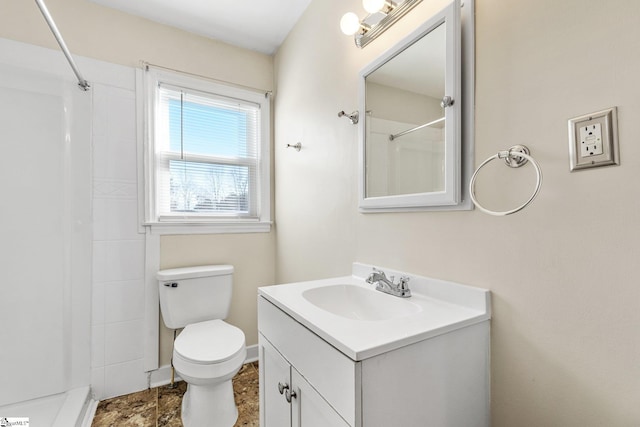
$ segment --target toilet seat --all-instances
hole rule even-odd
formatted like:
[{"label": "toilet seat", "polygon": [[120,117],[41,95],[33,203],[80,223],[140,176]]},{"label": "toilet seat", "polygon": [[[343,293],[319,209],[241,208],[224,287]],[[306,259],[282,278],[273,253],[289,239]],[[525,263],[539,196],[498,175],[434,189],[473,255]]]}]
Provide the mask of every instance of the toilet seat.
[{"label": "toilet seat", "polygon": [[181,378],[189,383],[199,383],[211,380],[223,380],[230,376],[235,375],[246,359],[246,349],[244,333],[238,328],[218,319],[187,325],[174,342],[173,361],[174,366]]},{"label": "toilet seat", "polygon": [[174,352],[178,354],[186,361],[198,364],[207,364],[224,362],[232,358],[242,351],[245,346],[245,338],[244,333],[240,329],[221,320],[217,319],[187,325],[174,342]]}]

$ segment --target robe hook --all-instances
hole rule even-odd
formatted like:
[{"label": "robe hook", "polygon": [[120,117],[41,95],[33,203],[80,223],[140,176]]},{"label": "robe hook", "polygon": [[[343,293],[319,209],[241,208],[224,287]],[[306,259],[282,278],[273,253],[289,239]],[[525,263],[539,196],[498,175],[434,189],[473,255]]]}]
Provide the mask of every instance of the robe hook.
[{"label": "robe hook", "polygon": [[338,117],[342,117],[344,116],[348,118],[351,122],[353,124],[357,124],[359,120],[359,113],[357,109],[350,114],[345,113],[345,111],[341,111],[338,113]]},{"label": "robe hook", "polygon": [[301,142],[297,142],[296,144],[287,144],[286,147],[289,148],[293,148],[297,151],[299,152],[301,150],[302,146]]}]

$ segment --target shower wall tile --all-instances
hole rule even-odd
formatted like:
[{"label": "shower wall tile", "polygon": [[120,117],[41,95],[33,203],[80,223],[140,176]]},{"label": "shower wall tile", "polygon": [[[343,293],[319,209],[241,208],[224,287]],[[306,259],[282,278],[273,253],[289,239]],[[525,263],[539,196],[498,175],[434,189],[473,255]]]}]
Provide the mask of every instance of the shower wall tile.
[{"label": "shower wall tile", "polygon": [[[97,84],[93,88],[93,111],[92,130],[94,145],[96,145],[95,141],[101,138],[105,138],[108,134],[108,90],[105,85]],[[94,165],[96,163],[94,158]],[[95,146],[94,151],[95,153]]]},{"label": "shower wall tile", "polygon": [[143,390],[148,387],[148,379],[144,371],[143,359],[139,359],[119,364],[109,365],[105,367],[104,387],[104,399]]},{"label": "shower wall tile", "polygon": [[91,317],[93,326],[98,325],[104,324],[105,320],[105,287],[104,283],[97,283],[93,282],[92,308]]},{"label": "shower wall tile", "polygon": [[133,281],[114,282],[105,284],[104,289],[105,315],[105,322],[110,323],[120,322],[134,320],[142,320],[144,307],[144,280],[137,280]]},{"label": "shower wall tile", "polygon": [[94,108],[97,112],[97,116],[93,120],[101,122],[94,124],[93,136],[94,140],[94,179],[104,179],[125,180],[136,183],[137,177],[136,116],[135,91],[101,85],[95,89],[104,92],[94,97]]},{"label": "shower wall tile", "polygon": [[92,275],[93,279],[93,283],[99,283],[107,281],[108,274],[107,265],[107,241],[95,241],[94,239],[93,246]]},{"label": "shower wall tile", "polygon": [[91,367],[94,368],[103,367],[105,363],[105,328],[104,323],[100,325],[92,325],[92,338],[91,361]]},{"label": "shower wall tile", "polygon": [[[138,202],[136,120],[135,90],[95,83],[93,87],[93,246],[92,387],[96,400],[134,392],[146,388],[148,378],[143,366],[144,308],[145,235],[138,232]],[[131,73],[132,82],[131,87],[135,87],[135,74]]]},{"label": "shower wall tile", "polygon": [[104,209],[107,214],[107,220],[105,226],[107,235],[112,239],[136,239],[144,242],[144,234],[138,234],[138,201],[135,196],[130,199],[118,198],[114,199],[100,200],[105,203]]},{"label": "shower wall tile", "polygon": [[111,141],[108,136],[105,143],[95,155],[100,155],[110,157],[110,159],[98,163],[95,170],[94,179],[102,180],[127,181],[135,184],[136,176],[136,165],[137,161],[136,154],[136,144],[135,139],[124,141]]},{"label": "shower wall tile", "polygon": [[[108,110],[110,113],[108,119],[108,133],[110,141],[115,145],[126,150],[125,154],[133,154],[132,158],[136,159],[136,149],[135,145],[136,131],[136,96],[135,92],[125,89],[112,87],[110,90],[108,100]],[[134,141],[132,152],[129,142]],[[134,112],[134,114],[121,114],[121,112]],[[116,158],[122,157],[120,152]],[[136,166],[134,165],[134,171]]]},{"label": "shower wall tile", "polygon": [[94,199],[107,198],[105,199],[135,200],[137,197],[137,185],[136,181],[108,178],[98,178],[94,177],[93,189]]},{"label": "shower wall tile", "polygon": [[105,199],[96,197],[95,190],[93,193],[92,207],[93,219],[93,238],[94,242],[106,240],[108,237],[108,224],[109,216],[107,212],[107,208],[108,206]]},{"label": "shower wall tile", "polygon": [[143,320],[135,320],[125,322],[111,323],[105,324],[105,365],[110,365],[143,358]]},{"label": "shower wall tile", "polygon": [[107,142],[108,138],[106,134],[93,132],[93,155],[94,159],[93,164],[93,174],[94,180],[99,179],[105,179],[109,176],[107,156],[108,152],[108,146]]},{"label": "shower wall tile", "polygon": [[144,240],[144,234],[138,234],[138,204],[135,194],[129,200],[122,197],[104,197],[100,198],[96,195],[93,202],[94,212],[94,240],[119,239],[130,239],[133,237],[139,240]]},{"label": "shower wall tile", "polygon": [[94,399],[99,400],[104,399],[105,393],[105,367],[100,367],[98,368],[92,368],[91,373],[91,388],[93,395]]},{"label": "shower wall tile", "polygon": [[144,279],[144,256],[145,244],[143,240],[111,240],[107,242],[106,264],[107,268],[106,276],[108,281],[140,280]]}]

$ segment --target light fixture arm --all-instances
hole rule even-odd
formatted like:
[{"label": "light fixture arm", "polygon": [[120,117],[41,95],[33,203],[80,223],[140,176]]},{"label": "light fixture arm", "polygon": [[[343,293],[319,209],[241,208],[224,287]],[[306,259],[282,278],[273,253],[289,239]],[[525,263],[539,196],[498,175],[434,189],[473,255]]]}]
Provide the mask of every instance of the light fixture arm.
[{"label": "light fixture arm", "polygon": [[370,31],[372,27],[369,25],[363,22],[360,22],[360,28],[358,32],[354,35],[354,37],[359,35],[361,36],[365,34],[369,31]]},{"label": "light fixture arm", "polygon": [[395,2],[389,0],[385,0],[385,3],[383,9],[380,10],[381,13],[388,14],[392,11],[394,10],[397,5]]}]

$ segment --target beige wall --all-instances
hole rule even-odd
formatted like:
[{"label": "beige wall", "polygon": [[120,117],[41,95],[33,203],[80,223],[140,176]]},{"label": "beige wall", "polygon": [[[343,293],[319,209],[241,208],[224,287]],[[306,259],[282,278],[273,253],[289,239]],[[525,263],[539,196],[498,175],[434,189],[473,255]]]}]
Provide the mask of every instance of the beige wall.
[{"label": "beige wall", "polygon": [[[267,55],[235,47],[96,5],[87,0],[46,0],[47,6],[72,53],[136,68],[142,60],[158,65],[264,90],[273,90],[273,58]],[[161,269],[202,264],[229,263],[235,266],[233,303],[228,321],[244,329],[249,345],[257,343],[256,290],[259,285],[274,283],[275,247],[275,233],[209,235],[205,236],[166,236],[161,239]],[[58,47],[35,2],[20,0],[4,0],[0,17],[0,37],[56,49]],[[170,363],[172,333],[162,325],[160,361],[161,365]],[[84,75],[90,82],[92,76]]]},{"label": "beige wall", "polygon": [[[539,198],[526,210],[506,218],[489,217],[479,211],[439,213],[357,214],[357,128],[335,114],[340,110],[350,111],[357,107],[357,75],[360,69],[428,16],[432,2],[425,2],[363,51],[354,47],[352,39],[339,33],[338,19],[349,10],[364,14],[359,0],[315,0],[276,56],[276,198],[278,230],[278,281],[294,281],[348,273],[351,261],[356,260],[492,289],[494,312],[492,324],[492,409],[494,426],[640,426],[640,347],[637,340],[640,321],[640,289],[636,265],[640,251],[640,226],[637,219],[640,206],[640,146],[632,129],[640,114],[640,3],[635,0],[590,1],[578,0],[476,0],[476,166],[488,156],[517,142],[528,145],[544,170],[545,180]],[[618,105],[622,166],[568,173],[567,118]],[[491,199],[503,183],[500,178],[491,186],[485,185],[480,194]],[[300,140],[304,148],[298,153],[282,147]],[[506,182],[513,171],[503,167],[495,173]],[[530,181],[524,180],[519,191],[530,192],[533,182],[531,169]]]}]

